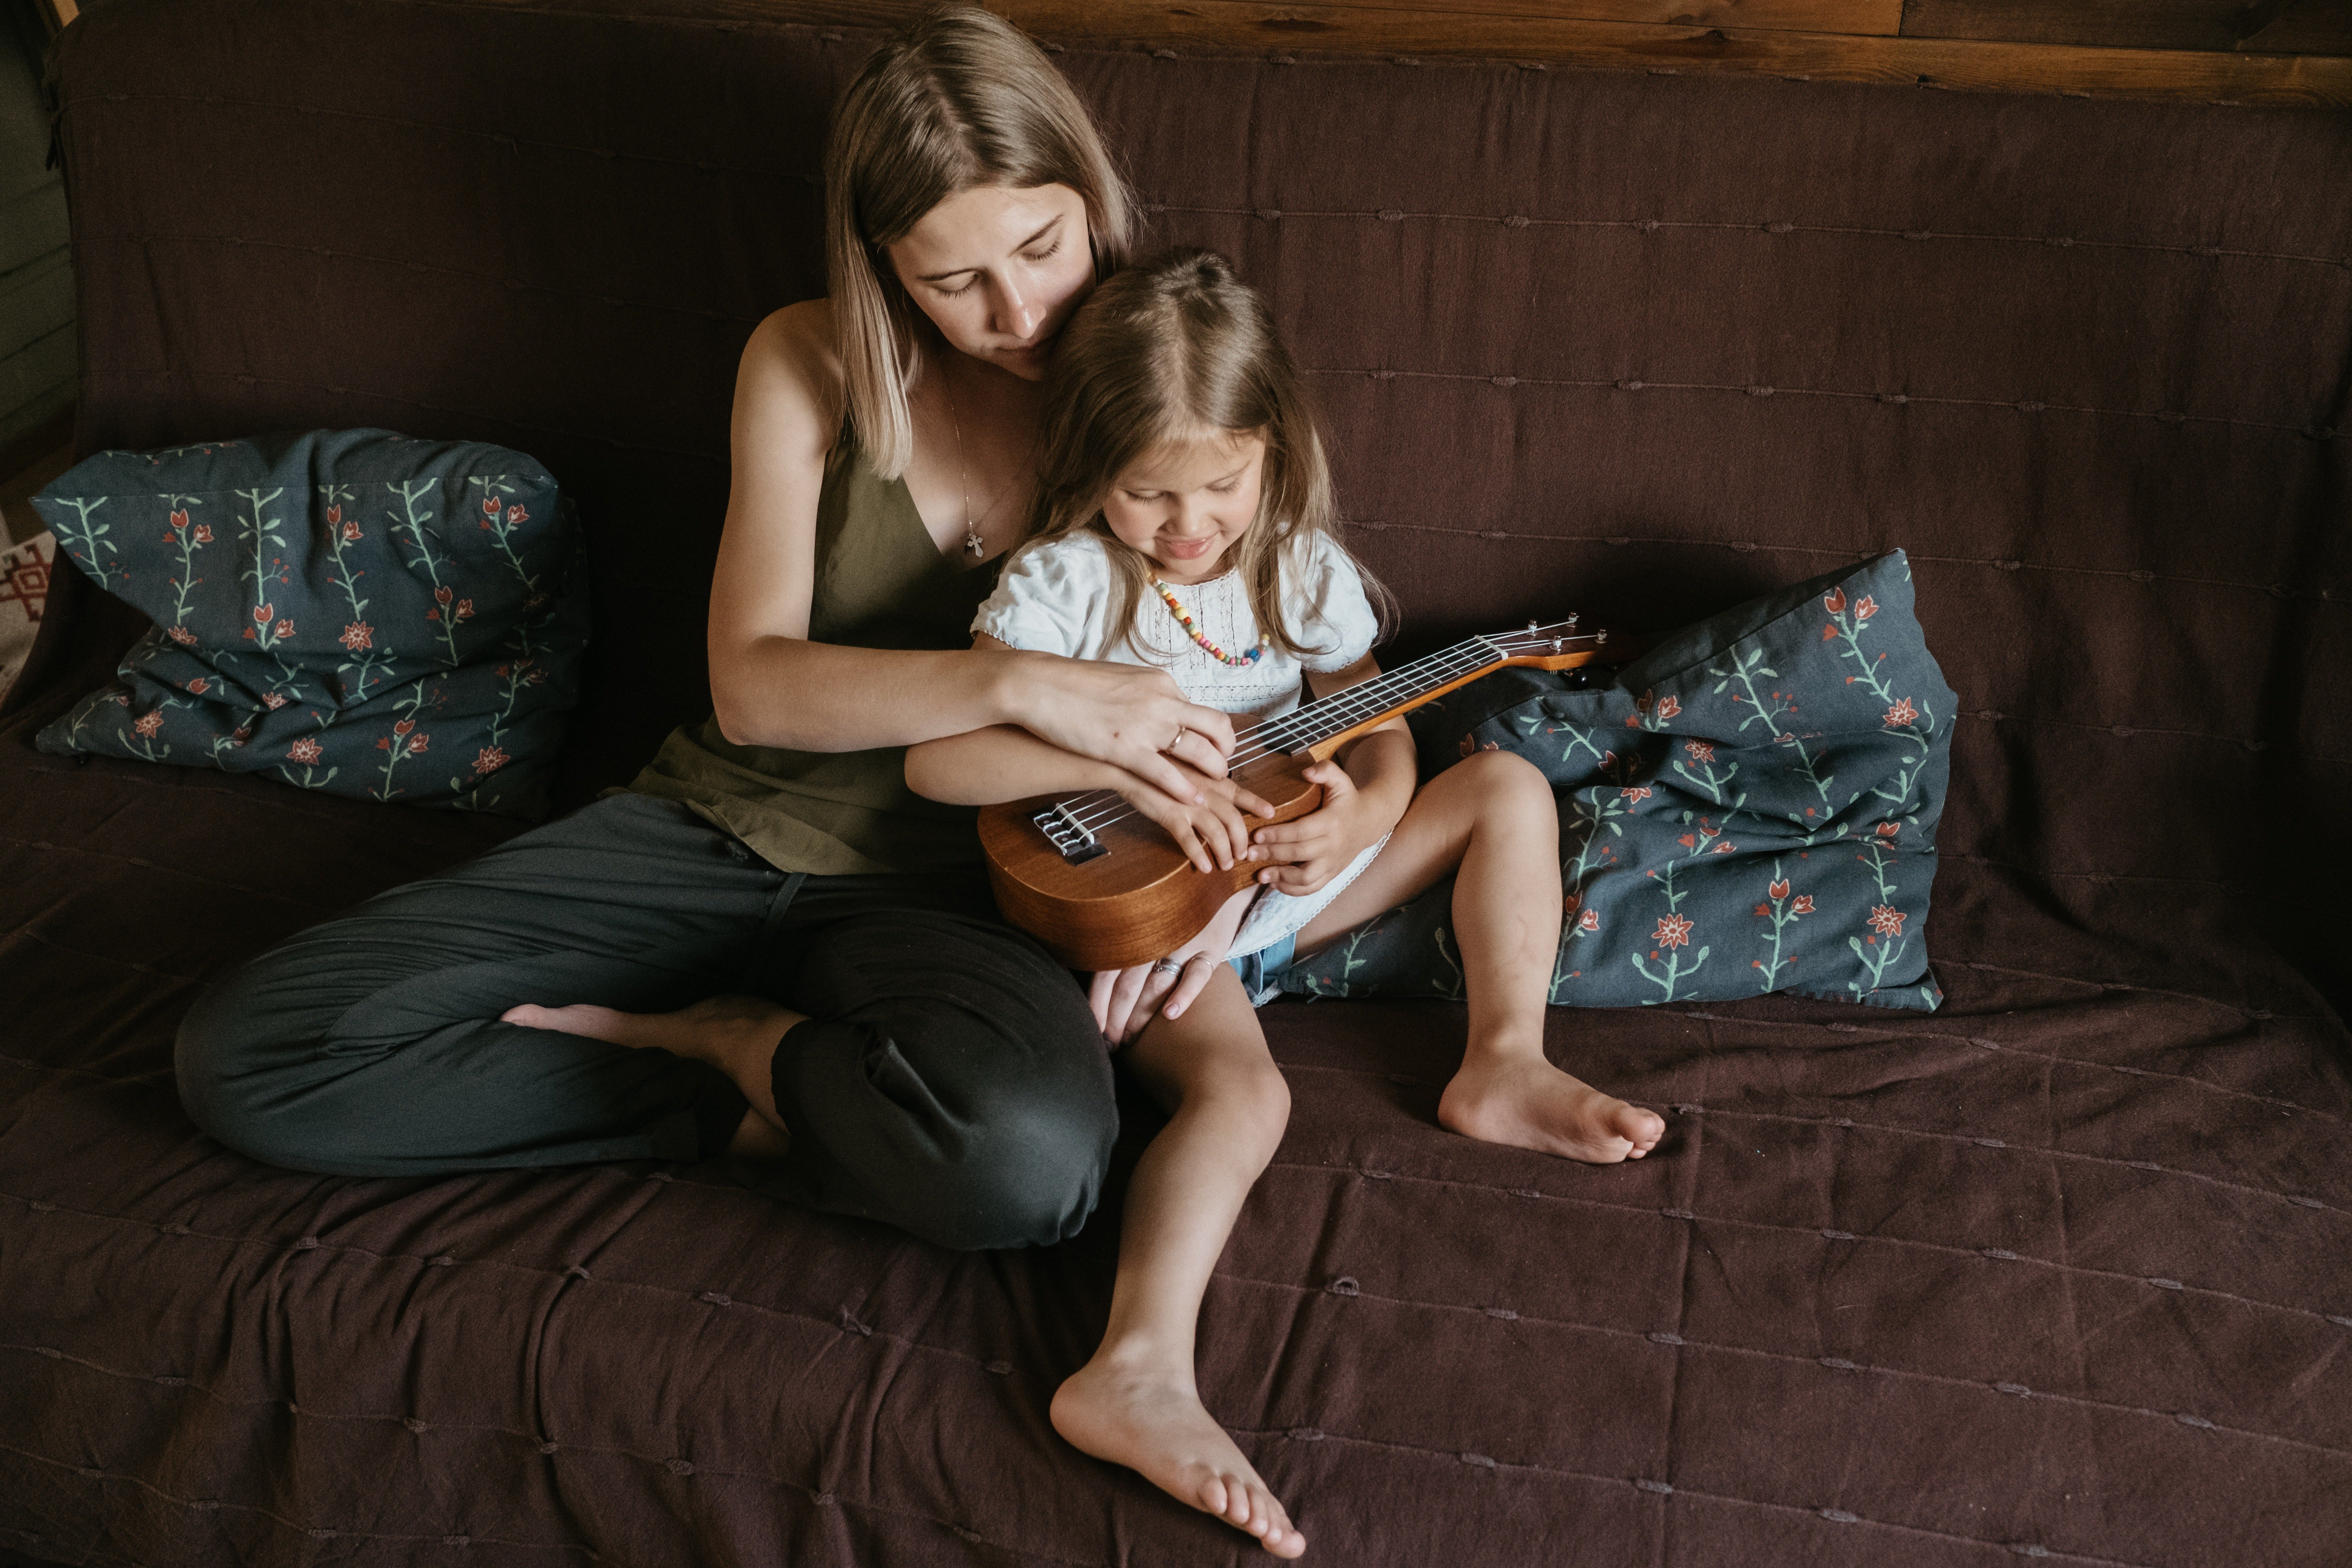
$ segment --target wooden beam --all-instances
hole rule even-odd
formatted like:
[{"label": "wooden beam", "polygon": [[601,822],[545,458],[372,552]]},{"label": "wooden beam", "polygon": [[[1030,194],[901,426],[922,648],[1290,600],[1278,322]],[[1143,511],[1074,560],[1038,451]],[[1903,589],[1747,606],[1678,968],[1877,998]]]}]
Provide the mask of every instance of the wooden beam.
[{"label": "wooden beam", "polygon": [[[1338,0],[1337,8],[1360,12],[1382,12],[1421,16],[1432,22],[1455,15],[1534,21],[1607,21],[1707,27],[1724,26],[1865,36],[1895,36],[1902,30],[1905,0]],[[1115,3],[1095,8],[1097,15],[1130,13],[1146,8]]]},{"label": "wooden beam", "polygon": [[2241,55],[2230,53],[2021,44],[1958,39],[1842,36],[1787,30],[1591,20],[1479,12],[1389,9],[1369,5],[1265,4],[1251,0],[988,0],[990,7],[1040,37],[1067,44],[1116,44],[1163,48],[1406,58],[1468,57],[1666,72],[1725,71],[1978,90],[2167,98],[2281,106],[2352,108],[2352,58]]}]

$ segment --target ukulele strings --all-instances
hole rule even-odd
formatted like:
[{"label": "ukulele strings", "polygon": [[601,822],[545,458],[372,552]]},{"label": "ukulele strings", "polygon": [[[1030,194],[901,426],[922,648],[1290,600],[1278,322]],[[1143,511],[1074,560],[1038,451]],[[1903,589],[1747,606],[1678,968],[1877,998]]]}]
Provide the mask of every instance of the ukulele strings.
[{"label": "ukulele strings", "polygon": [[[1449,681],[1511,654],[1502,644],[1532,643],[1549,651],[1552,644],[1592,640],[1592,633],[1553,638],[1531,630],[1497,639],[1475,637],[1389,672],[1377,679],[1240,731],[1236,751],[1228,763],[1228,773],[1276,752],[1289,752],[1346,730],[1390,708],[1418,687]],[[1140,814],[1114,790],[1104,789],[1060,802],[1066,820],[1088,834]]]},{"label": "ukulele strings", "polygon": [[[1405,666],[1373,681],[1240,731],[1237,749],[1228,763],[1228,775],[1232,770],[1339,731],[1391,705],[1387,699],[1434,676],[1441,680],[1479,667],[1475,639]],[[1063,803],[1075,825],[1089,833],[1139,814],[1115,790],[1104,789]],[[1341,719],[1327,727],[1317,721]],[[1388,694],[1377,692],[1382,686],[1392,689]]]}]

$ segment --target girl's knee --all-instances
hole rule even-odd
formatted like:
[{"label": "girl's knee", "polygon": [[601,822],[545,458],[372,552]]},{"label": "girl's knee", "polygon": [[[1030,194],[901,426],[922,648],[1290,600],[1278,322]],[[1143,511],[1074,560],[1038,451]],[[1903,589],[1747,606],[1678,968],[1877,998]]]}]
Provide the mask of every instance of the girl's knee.
[{"label": "girl's knee", "polygon": [[1483,813],[1551,816],[1557,814],[1551,783],[1533,763],[1513,752],[1481,751],[1457,763],[1448,773],[1463,773],[1462,784],[1475,792]]}]

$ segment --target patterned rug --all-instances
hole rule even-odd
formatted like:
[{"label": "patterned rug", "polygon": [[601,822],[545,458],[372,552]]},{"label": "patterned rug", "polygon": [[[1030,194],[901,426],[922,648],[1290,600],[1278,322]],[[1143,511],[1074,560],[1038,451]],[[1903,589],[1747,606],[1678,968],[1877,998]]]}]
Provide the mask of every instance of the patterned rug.
[{"label": "patterned rug", "polygon": [[54,551],[54,537],[46,531],[0,554],[0,695],[6,694],[32,647],[39,625],[47,592]]}]

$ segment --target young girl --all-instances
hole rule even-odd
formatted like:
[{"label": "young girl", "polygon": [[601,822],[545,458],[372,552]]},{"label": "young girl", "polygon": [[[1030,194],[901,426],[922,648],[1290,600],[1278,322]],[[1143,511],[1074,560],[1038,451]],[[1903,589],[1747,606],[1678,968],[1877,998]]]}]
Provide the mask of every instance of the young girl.
[{"label": "young girl", "polygon": [[[1194,1383],[1194,1329],[1206,1284],[1248,1192],[1271,1158],[1286,1123],[1288,1094],[1253,1012],[1286,963],[1455,874],[1453,917],[1468,986],[1468,1048],[1439,1106],[1443,1124],[1470,1136],[1604,1163],[1645,1154],[1664,1131],[1658,1116],[1602,1094],[1548,1063],[1541,1044],[1546,999],[1562,919],[1555,801],[1538,771],[1501,752],[1470,756],[1417,792],[1414,744],[1395,719],[1307,773],[1327,792],[1321,808],[1292,823],[1251,830],[1242,813],[1269,814],[1249,792],[1183,766],[1190,800],[1113,765],[1070,754],[1012,725],[927,742],[908,752],[908,784],[932,799],[970,805],[1109,787],[1164,827],[1201,867],[1262,859],[1266,868],[1178,956],[1224,957],[1193,1003],[1150,1020],[1127,1051],[1130,1067],[1172,1114],[1139,1164],[1129,1194],[1110,1321],[1100,1350],[1058,1390],[1050,1413],[1058,1431],[1087,1453],[1132,1467],[1178,1498],[1247,1530],[1278,1556],[1297,1556],[1306,1541],[1199,1398]],[[1296,708],[1301,674],[1318,698],[1375,676],[1376,618],[1362,575],[1338,541],[1328,469],[1313,420],[1263,301],[1213,253],[1179,249],[1100,284],[1066,329],[1046,393],[1034,530],[975,619],[976,644],[1165,668],[1189,700],[1253,722]]]}]

